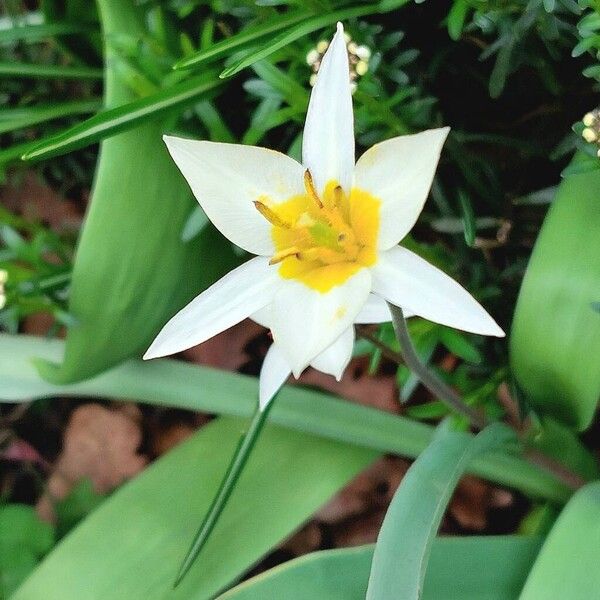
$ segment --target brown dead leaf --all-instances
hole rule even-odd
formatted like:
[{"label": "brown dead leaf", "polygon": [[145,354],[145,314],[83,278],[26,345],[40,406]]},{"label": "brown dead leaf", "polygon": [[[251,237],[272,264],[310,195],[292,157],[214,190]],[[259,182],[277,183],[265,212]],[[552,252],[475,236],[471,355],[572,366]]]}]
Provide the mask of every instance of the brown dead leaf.
[{"label": "brown dead leaf", "polygon": [[107,493],[142,470],[147,462],[147,458],[137,452],[142,440],[142,433],[139,421],[139,412],[136,412],[137,418],[131,416],[131,407],[124,409],[113,409],[94,404],[86,404],[76,409],[72,414],[63,436],[63,449],[56,462],[47,484],[47,491],[38,501],[38,510],[43,518],[53,518],[52,500],[65,498],[77,482],[85,478],[90,479],[97,493]]},{"label": "brown dead leaf", "polygon": [[389,412],[399,412],[398,394],[394,376],[382,375],[372,376],[367,373],[366,362],[363,358],[353,359],[346,369],[340,382],[333,377],[310,368],[297,380],[301,383],[315,386],[355,402]]},{"label": "brown dead leaf", "polygon": [[28,172],[21,175],[18,180],[12,181],[0,190],[0,203],[11,211],[21,215],[31,221],[40,221],[48,224],[54,231],[79,231],[83,216],[80,208],[75,203],[65,199],[55,191],[40,181],[35,172]]},{"label": "brown dead leaf", "polygon": [[266,330],[251,319],[247,319],[199,345],[183,352],[185,358],[195,363],[235,371],[248,361],[248,356],[244,348],[250,340]]}]

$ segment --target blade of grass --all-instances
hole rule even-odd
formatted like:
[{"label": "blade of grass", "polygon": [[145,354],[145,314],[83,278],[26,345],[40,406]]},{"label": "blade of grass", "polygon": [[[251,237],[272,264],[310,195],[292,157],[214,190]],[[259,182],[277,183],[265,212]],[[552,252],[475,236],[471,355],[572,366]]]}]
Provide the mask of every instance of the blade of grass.
[{"label": "blade of grass", "polygon": [[178,586],[191,568],[194,562],[206,544],[222,513],[240,477],[264,426],[273,403],[271,401],[264,410],[257,406],[246,433],[241,437],[224,476],[205,516],[181,565],[173,587]]},{"label": "blade of grass", "polygon": [[0,44],[12,43],[18,41],[32,42],[51,37],[87,33],[94,31],[90,26],[76,23],[56,23],[38,24],[30,25],[16,26],[9,29],[0,30]]},{"label": "blade of grass", "polygon": [[220,83],[209,74],[192,78],[151,95],[114,108],[105,110],[79,124],[41,142],[31,150],[25,153],[22,158],[27,161],[40,160],[61,155],[88,145],[132,128],[142,123],[159,118],[169,111],[176,110],[208,97],[219,87]]},{"label": "blade of grass", "polygon": [[33,78],[59,78],[100,80],[103,76],[103,70],[98,68],[94,68],[82,66],[72,66],[15,62],[0,62],[0,75],[9,75],[14,77]]},{"label": "blade of grass", "polygon": [[45,106],[37,106],[0,109],[0,134],[11,131],[28,127],[53,120],[75,115],[92,113],[98,110],[102,105],[102,99],[90,99],[59,103]]},{"label": "blade of grass", "polygon": [[174,64],[173,69],[185,69],[197,66],[202,63],[211,62],[242,48],[242,47],[253,43],[268,35],[294,25],[308,17],[309,13],[304,11],[298,12],[278,18],[270,18],[267,22],[257,26],[250,27],[231,37],[211,45],[211,46]]},{"label": "blade of grass", "polygon": [[369,4],[364,6],[351,7],[308,18],[303,22],[285,31],[267,43],[262,45],[260,49],[251,52],[237,62],[223,70],[219,77],[228,78],[254,63],[268,56],[276,51],[313,32],[337,22],[380,12],[377,4]]}]

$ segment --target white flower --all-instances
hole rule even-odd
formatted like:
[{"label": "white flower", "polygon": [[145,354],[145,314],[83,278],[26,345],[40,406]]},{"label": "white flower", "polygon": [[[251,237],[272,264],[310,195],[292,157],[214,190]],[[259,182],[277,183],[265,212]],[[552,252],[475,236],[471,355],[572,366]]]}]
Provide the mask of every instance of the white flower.
[{"label": "white flower", "polygon": [[427,198],[448,127],[387,140],[368,149],[355,164],[353,119],[348,60],[342,24],[338,24],[336,33],[324,57],[310,99],[304,132],[301,164],[278,152],[256,147],[165,137],[166,146],[210,219],[222,233],[240,247],[258,256],[236,268],[192,301],[166,324],[143,357],[151,358],[173,354],[200,343],[248,317],[271,328],[274,340],[261,372],[260,401],[264,408],[291,372],[297,377],[309,365],[339,378],[350,359],[354,337],[353,323],[377,323],[391,320],[386,301],[402,307],[406,312],[462,330],[487,335],[504,336],[503,331],[462,286],[415,254],[397,245],[414,226]]}]

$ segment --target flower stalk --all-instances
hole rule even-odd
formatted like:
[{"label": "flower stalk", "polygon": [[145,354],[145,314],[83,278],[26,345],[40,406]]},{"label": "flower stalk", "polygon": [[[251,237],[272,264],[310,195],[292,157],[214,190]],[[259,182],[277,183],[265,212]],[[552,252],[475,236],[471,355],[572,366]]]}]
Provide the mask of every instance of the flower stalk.
[{"label": "flower stalk", "polygon": [[479,412],[465,404],[456,392],[432,373],[427,368],[420,360],[412,343],[402,308],[389,304],[394,330],[399,342],[404,360],[409,369],[415,373],[423,384],[432,394],[454,411],[467,418],[470,424],[481,430],[487,425],[485,417]]}]

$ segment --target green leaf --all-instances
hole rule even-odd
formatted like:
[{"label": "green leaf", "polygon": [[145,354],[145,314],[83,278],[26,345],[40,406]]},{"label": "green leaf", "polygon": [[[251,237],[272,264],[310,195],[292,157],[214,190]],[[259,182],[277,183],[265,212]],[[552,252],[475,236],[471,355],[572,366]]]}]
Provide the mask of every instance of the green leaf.
[{"label": "green leaf", "polygon": [[[60,361],[65,346],[62,341],[19,335],[0,334],[0,400],[10,402],[55,396],[113,397],[171,407],[248,417],[253,413],[258,395],[258,380],[254,378],[172,360],[142,361],[132,360],[100,375],[77,384],[55,385],[41,379],[30,358],[38,355],[48,361]],[[271,421],[287,428],[403,456],[416,457],[430,442],[434,430],[425,424],[339,399],[323,393],[294,386],[286,386],[279,394],[270,416]],[[510,453],[491,452],[473,462],[470,472],[508,486],[512,486],[532,496],[560,503],[569,499],[570,491],[550,474]]]},{"label": "green leaf", "polygon": [[0,62],[0,75],[9,75],[15,77],[48,78],[92,79],[102,79],[103,75],[103,70],[84,66],[70,66],[46,64],[25,63],[13,62]]},{"label": "green leaf", "polygon": [[597,191],[600,187],[600,170],[567,177],[561,184],[538,237],[525,275],[516,308],[510,342],[511,364],[519,384],[525,393],[530,404],[542,414],[548,414],[568,426],[583,430],[588,427],[595,413],[600,393],[600,370],[597,365],[600,354],[600,320],[589,305],[598,298],[598,284],[600,280],[600,216]]},{"label": "green leaf", "polygon": [[600,548],[600,482],[594,482],[579,490],[572,498],[559,517],[547,538],[525,584],[520,600],[543,600],[551,598],[563,598],[571,600],[589,600],[597,597],[600,586],[600,571],[598,567],[598,548]]},{"label": "green leaf", "polygon": [[474,245],[476,234],[476,226],[475,217],[469,197],[463,190],[459,190],[458,196],[461,208],[465,241],[468,247],[473,247]]},{"label": "green leaf", "polygon": [[46,139],[25,153],[22,158],[29,161],[46,159],[70,152],[130,129],[174,111],[178,111],[200,99],[209,97],[220,84],[213,74],[209,73],[182,82],[147,96],[101,112],[86,120],[64,131]]},{"label": "green leaf", "polygon": [[57,535],[62,538],[85,517],[101,504],[105,497],[95,492],[92,482],[88,479],[82,479],[71,491],[67,497],[54,503],[54,509],[57,519]]},{"label": "green leaf", "polygon": [[8,504],[0,506],[0,598],[6,598],[16,588],[35,567],[41,557],[49,551],[54,543],[54,532],[51,525],[40,520],[33,507],[19,504]]},{"label": "green leaf", "polygon": [[[181,232],[194,204],[187,185],[169,155],[161,139],[163,124],[155,120],[157,108],[173,108],[175,102],[196,98],[199,92],[214,87],[213,80],[200,84],[195,80],[134,102],[138,112],[130,113],[126,107],[133,94],[120,79],[114,67],[117,58],[109,44],[107,48],[107,79],[105,87],[108,105],[121,105],[97,116],[95,129],[78,128],[79,135],[60,137],[44,149],[45,155],[58,153],[124,127],[131,127],[134,119],[150,119],[154,121],[106,140],[102,144],[91,201],[79,240],[70,290],[69,312],[77,323],[68,330],[64,362],[60,365],[39,363],[40,371],[48,380],[58,383],[78,381],[94,375],[130,357],[142,354],[164,323],[194,296],[237,262],[230,245],[210,226],[188,243],[181,241]],[[119,2],[100,0],[106,40],[121,32],[144,35],[142,11],[134,0]],[[105,121],[106,114],[116,117]]]},{"label": "green leaf", "polygon": [[230,501],[204,551],[177,590],[171,591],[175,574],[198,521],[208,508],[237,441],[242,424],[238,419],[220,418],[201,429],[199,433],[167,454],[110,497],[58,546],[10,600],[97,600],[111,598],[133,600],[196,599],[208,599],[236,579],[275,545],[296,529],[336,491],[374,459],[377,453],[270,426],[266,427]]},{"label": "green leaf", "polygon": [[94,30],[88,25],[75,23],[65,23],[55,22],[57,23],[37,24],[31,24],[20,26],[16,26],[8,29],[0,30],[0,44],[12,43],[18,41],[34,42],[39,40],[56,36],[63,36],[84,33],[89,33]]},{"label": "green leaf", "polygon": [[101,107],[101,101],[97,99],[81,100],[58,103],[45,106],[43,105],[35,106],[0,109],[0,134],[11,131],[28,127],[52,120],[80,114],[93,113]]},{"label": "green leaf", "polygon": [[447,18],[447,27],[450,38],[455,41],[459,40],[463,30],[466,17],[470,8],[469,2],[466,0],[454,0],[454,2]]},{"label": "green leaf", "polygon": [[379,533],[374,553],[367,592],[366,600],[388,600],[395,597],[410,600],[420,598],[432,544],[454,489],[474,457],[505,444],[514,437],[514,433],[501,424],[490,425],[474,438],[466,433],[451,429],[451,420],[441,422],[431,443],[410,468],[393,498]]},{"label": "green leaf", "polygon": [[287,46],[298,39],[322,28],[333,24],[339,21],[344,21],[353,18],[379,12],[377,4],[348,8],[330,12],[309,18],[297,25],[288,29],[268,42],[263,44],[256,50],[247,53],[244,57],[225,69],[220,75],[221,78],[228,78],[254,63]]},{"label": "green leaf", "polygon": [[597,458],[585,447],[577,435],[570,429],[550,417],[545,417],[541,423],[541,429],[531,442],[535,447],[564,465],[572,471],[587,480],[592,480],[600,478],[600,472]]},{"label": "green leaf", "polygon": [[[537,537],[513,536],[487,536],[483,537],[443,537],[434,540],[423,587],[423,600],[509,600],[517,597],[541,544],[541,539]],[[311,598],[322,600],[364,600],[373,553],[373,545],[312,553],[288,562],[244,582],[218,598],[218,600],[304,600]]]},{"label": "green leaf", "polygon": [[294,25],[307,18],[309,14],[303,11],[300,11],[287,15],[269,18],[265,23],[250,27],[235,35],[214,44],[207,48],[176,63],[173,67],[175,69],[184,69],[197,66],[202,63],[211,62],[228,55],[258,41],[262,38],[286,28]]}]

